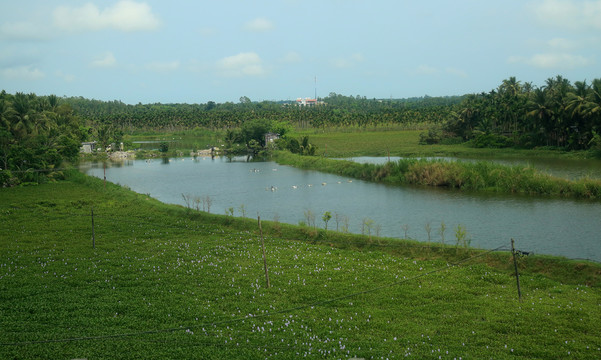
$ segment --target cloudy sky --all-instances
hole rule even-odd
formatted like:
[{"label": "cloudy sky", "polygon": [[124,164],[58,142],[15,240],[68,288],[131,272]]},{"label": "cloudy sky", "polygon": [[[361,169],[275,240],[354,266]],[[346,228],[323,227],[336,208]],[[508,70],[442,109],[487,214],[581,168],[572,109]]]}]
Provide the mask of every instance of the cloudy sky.
[{"label": "cloudy sky", "polygon": [[492,90],[511,75],[540,87],[547,78],[561,75],[572,81],[601,78],[601,0],[431,0],[427,1],[383,0],[103,0],[1,0],[0,5],[0,88],[12,93],[19,91],[41,95],[78,96],[103,100],[120,100],[127,103],[181,102],[194,103],[237,101],[244,95],[254,101],[295,99],[301,97],[326,96],[331,92],[375,98],[458,95]]}]

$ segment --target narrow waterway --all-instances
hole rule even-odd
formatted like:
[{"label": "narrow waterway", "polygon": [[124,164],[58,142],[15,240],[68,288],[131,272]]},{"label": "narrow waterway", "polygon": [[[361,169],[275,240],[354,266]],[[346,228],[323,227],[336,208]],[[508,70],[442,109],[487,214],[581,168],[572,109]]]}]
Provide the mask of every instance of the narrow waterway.
[{"label": "narrow waterway", "polygon": [[[240,158],[230,161],[225,158],[176,158],[169,160],[132,160],[110,165],[106,170],[106,180],[130,187],[134,191],[150,195],[166,203],[185,205],[183,194],[211,199],[211,212],[222,214],[232,210],[236,216],[256,217],[259,213],[262,219],[279,221],[293,224],[314,222],[317,227],[324,228],[322,216],[328,210],[333,216],[328,225],[329,229],[348,230],[355,233],[369,232],[383,236],[401,238],[408,237],[422,241],[456,243],[456,231],[458,227],[466,229],[472,246],[487,249],[510,244],[510,239],[515,238],[518,249],[541,254],[557,255],[573,258],[601,261],[601,202],[544,197],[480,194],[427,188],[390,186],[279,165],[273,162],[247,162]],[[103,164],[88,163],[82,165],[82,171],[103,178]]]}]

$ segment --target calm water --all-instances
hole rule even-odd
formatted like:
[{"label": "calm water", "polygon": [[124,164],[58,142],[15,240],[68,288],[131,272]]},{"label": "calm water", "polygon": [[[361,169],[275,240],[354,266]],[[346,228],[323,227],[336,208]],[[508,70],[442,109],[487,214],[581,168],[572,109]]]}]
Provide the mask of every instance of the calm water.
[{"label": "calm water", "polygon": [[[391,237],[409,237],[422,241],[428,241],[427,224],[432,228],[430,241],[441,242],[439,230],[443,221],[446,226],[445,237],[446,243],[455,244],[455,229],[459,224],[467,229],[473,246],[488,249],[510,244],[510,239],[515,238],[517,249],[539,253],[601,261],[601,202],[596,202],[525,196],[474,194],[446,190],[388,186],[312,171],[301,170],[271,162],[249,162],[239,159],[230,162],[225,158],[180,158],[169,161],[155,160],[133,160],[106,168],[106,180],[124,185],[139,193],[149,194],[163,202],[184,205],[182,194],[212,198],[211,212],[223,214],[230,208],[234,209],[235,216],[242,216],[241,209],[242,204],[248,217],[256,217],[258,212],[264,220],[278,219],[282,222],[297,224],[302,221],[307,222],[306,213],[314,213],[316,226],[324,228],[321,218],[324,212],[331,211],[332,217],[328,229],[342,229],[346,222],[351,232],[361,233],[363,222],[367,219],[374,220],[370,232]],[[103,178],[102,164],[88,163],[81,167],[87,174]]]}]

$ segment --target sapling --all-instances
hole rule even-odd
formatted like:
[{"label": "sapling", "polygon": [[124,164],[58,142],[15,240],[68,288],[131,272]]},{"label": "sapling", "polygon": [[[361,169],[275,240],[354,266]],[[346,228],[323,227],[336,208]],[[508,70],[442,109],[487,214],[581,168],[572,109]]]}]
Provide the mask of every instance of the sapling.
[{"label": "sapling", "polygon": [[185,203],[187,208],[189,209],[191,208],[190,205],[191,198],[190,194],[186,194],[182,193],[182,197]]},{"label": "sapling", "polygon": [[326,231],[328,227],[328,223],[332,217],[331,213],[328,211],[327,211],[323,214],[322,219],[325,224],[325,229]]},{"label": "sapling", "polygon": [[206,205],[207,211],[209,214],[210,212],[210,208],[212,203],[212,199],[207,195],[205,198],[205,201],[204,201]]},{"label": "sapling", "polygon": [[364,218],[363,221],[363,234],[365,234],[365,228],[367,228],[367,232],[370,237],[370,241],[371,239],[371,229],[374,224],[374,220],[373,220],[369,218]]},{"label": "sapling", "polygon": [[462,246],[465,248],[469,247],[471,240],[468,236],[467,230],[466,229],[464,225],[458,224],[455,230],[455,234],[457,243],[456,246]]},{"label": "sapling", "polygon": [[313,212],[310,210],[308,209],[304,211],[304,213],[307,225],[310,227],[314,227],[315,229],[315,216]]},{"label": "sapling", "polygon": [[439,233],[441,237],[441,243],[444,244],[445,242],[445,234],[446,226],[444,222],[441,222],[440,228],[439,229]]},{"label": "sapling", "polygon": [[409,239],[408,236],[409,225],[407,224],[405,224],[401,227],[404,231],[404,239]]},{"label": "sapling", "polygon": [[193,198],[193,202],[197,211],[200,211],[200,204],[202,203],[202,199],[198,196],[194,196]]},{"label": "sapling", "polygon": [[432,229],[430,221],[429,221],[425,224],[424,228],[427,234],[428,240],[428,244],[431,240],[431,231]]}]

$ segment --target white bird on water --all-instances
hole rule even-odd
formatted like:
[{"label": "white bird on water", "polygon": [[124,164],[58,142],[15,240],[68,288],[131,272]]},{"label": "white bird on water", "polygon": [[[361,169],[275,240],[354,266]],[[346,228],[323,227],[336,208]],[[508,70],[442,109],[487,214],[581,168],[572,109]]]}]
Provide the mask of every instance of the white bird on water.
[{"label": "white bird on water", "polygon": [[297,189],[297,186],[295,185],[292,186],[293,189]]}]

